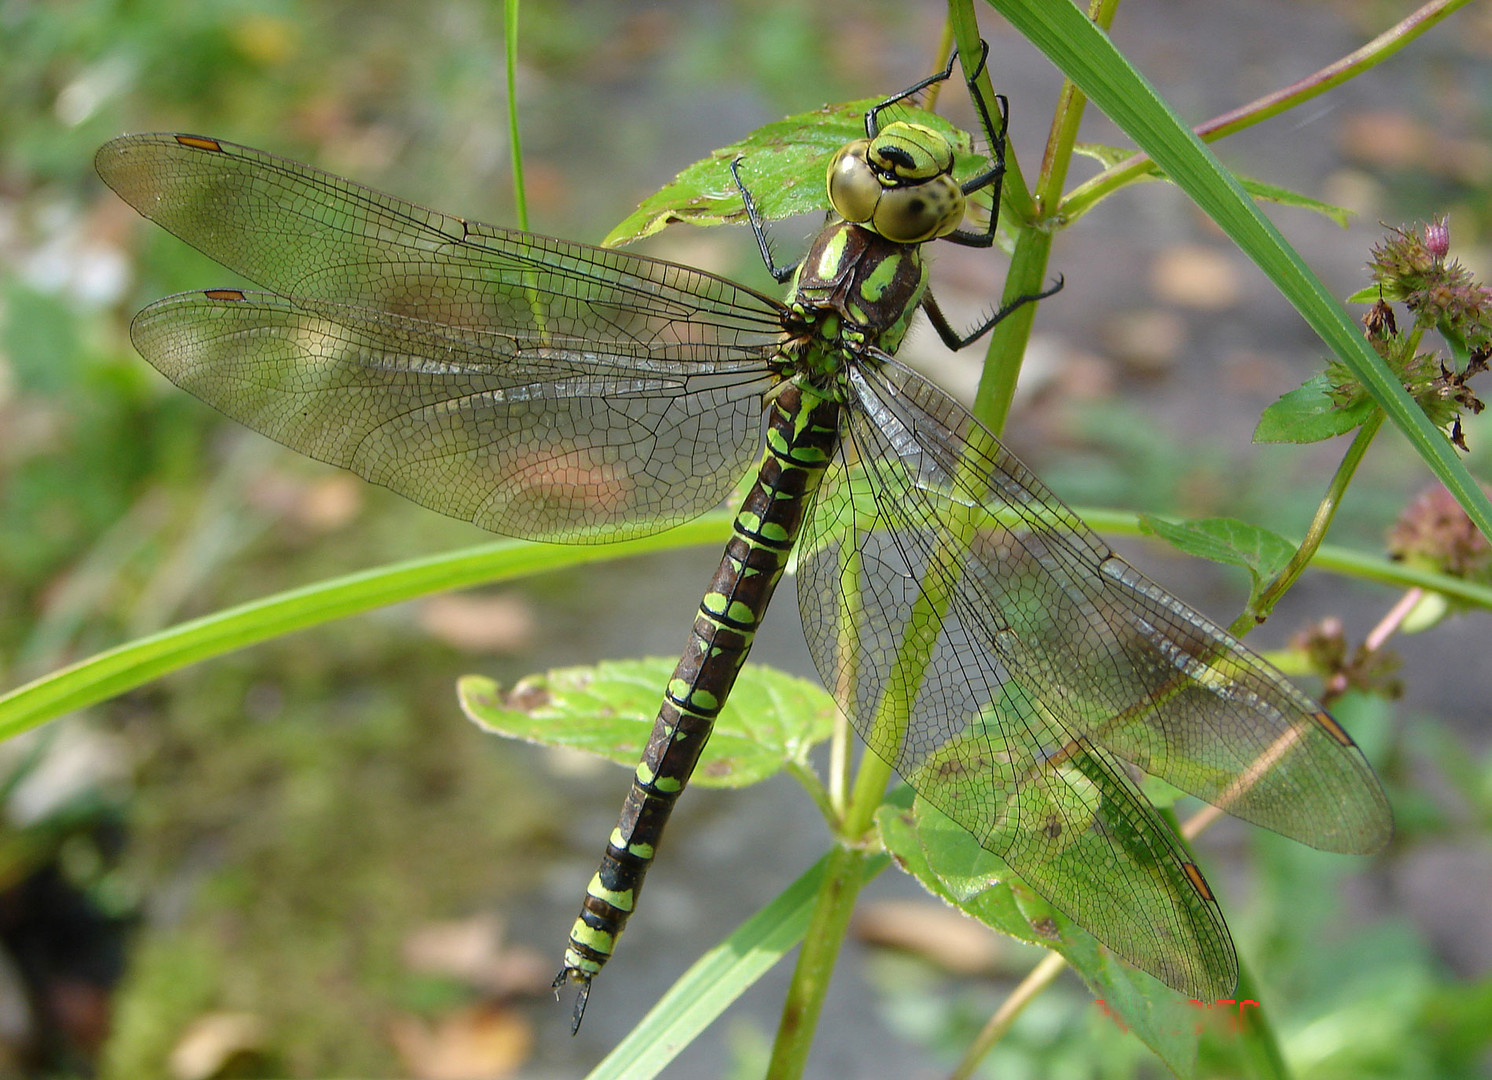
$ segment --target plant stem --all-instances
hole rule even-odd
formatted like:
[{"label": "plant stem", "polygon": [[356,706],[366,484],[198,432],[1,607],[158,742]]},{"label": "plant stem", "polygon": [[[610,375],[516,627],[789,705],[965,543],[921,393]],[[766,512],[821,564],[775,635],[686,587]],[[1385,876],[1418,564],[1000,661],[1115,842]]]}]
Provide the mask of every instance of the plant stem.
[{"label": "plant stem", "polygon": [[505,24],[505,64],[508,105],[508,121],[516,218],[520,229],[527,231],[529,227],[516,93],[516,76],[519,0],[505,0],[504,8]]},{"label": "plant stem", "polygon": [[1318,507],[1310,527],[1288,563],[1251,601],[1229,628],[1230,632],[1240,637],[1267,618],[1273,607],[1298,578],[1314,557],[1321,544],[1352,478],[1363,457],[1385,418],[1384,410],[1376,409],[1359,429],[1338,467]]},{"label": "plant stem", "polygon": [[[1298,81],[1198,125],[1194,130],[1204,142],[1214,141],[1280,114],[1335,87],[1388,58],[1468,2],[1464,0],[1433,0],[1354,52]],[[1107,169],[1070,192],[1061,207],[1064,219],[1068,223],[1085,213],[1107,195],[1142,176],[1155,174],[1159,171],[1148,155],[1138,153]]]},{"label": "plant stem", "polygon": [[[1014,148],[1007,145],[1005,152],[1006,171],[1002,183],[1001,207],[992,208],[993,213],[1008,213],[1014,220],[1026,220],[1032,213],[1032,198],[1023,176]],[[949,0],[948,21],[952,28],[962,64],[971,65],[983,52],[981,39],[971,0]],[[977,90],[986,102],[993,102],[994,96],[988,62],[976,80]]]},{"label": "plant stem", "polygon": [[966,1080],[973,1075],[978,1064],[1008,1031],[1025,1007],[1050,985],[1067,965],[1065,959],[1057,952],[1049,952],[1026,976],[985,1025],[954,1070],[949,1075],[949,1080]]},{"label": "plant stem", "polygon": [[[872,853],[862,846],[853,846],[840,837],[831,849],[782,1012],[767,1074],[768,1080],[795,1080],[802,1076],[832,974],[860,890],[866,878],[865,866]],[[866,753],[856,785],[856,795],[851,801],[851,813],[859,801],[866,774],[874,766],[883,766],[881,786],[872,796],[877,805],[889,771],[873,754]]]}]

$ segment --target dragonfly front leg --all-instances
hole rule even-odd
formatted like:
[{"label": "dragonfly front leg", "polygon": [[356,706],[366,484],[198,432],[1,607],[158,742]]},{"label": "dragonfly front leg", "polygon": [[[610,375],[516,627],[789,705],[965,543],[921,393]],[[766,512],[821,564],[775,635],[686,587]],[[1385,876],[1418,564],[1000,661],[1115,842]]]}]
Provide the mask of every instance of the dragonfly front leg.
[{"label": "dragonfly front leg", "polygon": [[751,228],[757,241],[762,258],[767,269],[776,282],[783,284],[791,278],[798,268],[798,262],[785,266],[778,266],[775,262],[765,230],[765,225],[750,193],[739,174],[738,165],[742,159],[739,155],[732,162],[730,167],[731,173],[741,195]]}]

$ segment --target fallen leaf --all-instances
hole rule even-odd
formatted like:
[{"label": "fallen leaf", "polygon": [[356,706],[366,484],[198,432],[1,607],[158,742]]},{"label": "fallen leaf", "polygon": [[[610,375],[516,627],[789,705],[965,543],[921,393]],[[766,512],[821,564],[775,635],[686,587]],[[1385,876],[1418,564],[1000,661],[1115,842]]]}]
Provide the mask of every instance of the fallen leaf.
[{"label": "fallen leaf", "polygon": [[856,916],[853,925],[858,938],[868,943],[913,953],[950,972],[968,975],[990,974],[998,969],[1002,950],[1000,939],[992,931],[955,909],[921,901],[887,901],[865,905]]},{"label": "fallen leaf", "polygon": [[506,593],[495,595],[444,595],[431,598],[419,606],[418,625],[438,640],[469,653],[498,653],[511,652],[526,645],[532,637],[534,622],[530,605],[516,594]]},{"label": "fallen leaf", "polygon": [[432,1023],[408,1015],[396,1017],[390,1025],[390,1037],[402,1061],[415,1080],[500,1080],[513,1075],[531,1056],[533,1044],[532,1028],[525,1018],[512,1009],[495,1005],[482,1005],[458,1010]]},{"label": "fallen leaf", "polygon": [[209,1080],[224,1073],[230,1062],[245,1055],[257,1056],[262,1052],[265,1036],[265,1027],[262,1020],[255,1014],[243,1012],[217,1012],[204,1015],[189,1025],[169,1055],[167,1065],[174,1080]]}]

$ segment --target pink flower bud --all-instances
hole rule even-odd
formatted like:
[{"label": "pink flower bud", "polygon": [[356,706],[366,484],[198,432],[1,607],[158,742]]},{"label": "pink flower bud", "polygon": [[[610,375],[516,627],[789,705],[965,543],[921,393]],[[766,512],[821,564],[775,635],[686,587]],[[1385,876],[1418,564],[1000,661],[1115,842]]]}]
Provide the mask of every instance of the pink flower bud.
[{"label": "pink flower bud", "polygon": [[1448,253],[1450,240],[1448,222],[1447,218],[1439,218],[1425,226],[1423,235],[1426,248],[1436,263],[1442,262]]}]

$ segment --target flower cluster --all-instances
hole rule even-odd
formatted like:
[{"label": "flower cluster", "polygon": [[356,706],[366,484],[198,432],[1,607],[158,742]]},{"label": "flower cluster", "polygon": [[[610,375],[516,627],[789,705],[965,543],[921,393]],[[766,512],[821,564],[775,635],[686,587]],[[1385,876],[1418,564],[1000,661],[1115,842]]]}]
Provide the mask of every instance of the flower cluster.
[{"label": "flower cluster", "polygon": [[[1478,413],[1485,407],[1467,384],[1471,378],[1487,368],[1492,355],[1492,288],[1476,282],[1470,271],[1455,260],[1447,261],[1450,239],[1448,224],[1442,217],[1419,230],[1396,229],[1374,249],[1369,266],[1379,296],[1363,320],[1368,340],[1435,425],[1447,429],[1456,446],[1466,450],[1460,419],[1463,412]],[[1368,393],[1345,366],[1335,361],[1327,368],[1332,398],[1339,408],[1351,408],[1366,398]],[[1465,360],[1448,364],[1438,353],[1417,351],[1420,339],[1426,330],[1436,329]],[[1402,303],[1414,317],[1410,329],[1401,332],[1390,301]]]}]

